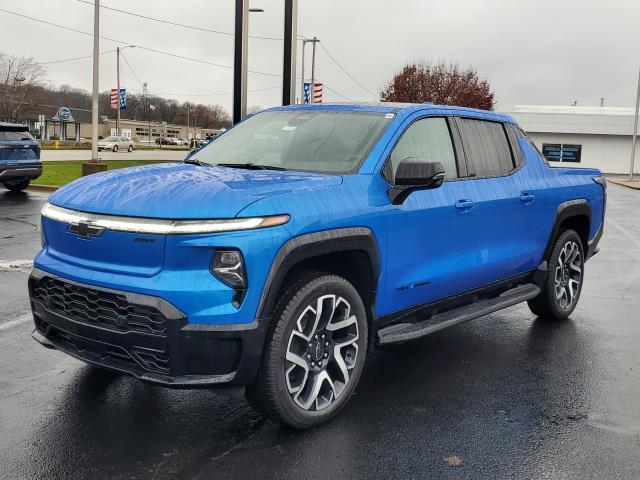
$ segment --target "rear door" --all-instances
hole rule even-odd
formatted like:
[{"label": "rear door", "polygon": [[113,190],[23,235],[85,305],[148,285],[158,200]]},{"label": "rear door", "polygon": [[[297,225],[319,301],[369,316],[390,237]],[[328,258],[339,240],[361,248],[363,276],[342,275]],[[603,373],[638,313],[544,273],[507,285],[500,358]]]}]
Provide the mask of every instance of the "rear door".
[{"label": "rear door", "polygon": [[470,272],[473,276],[474,287],[486,285],[537,268],[538,247],[531,234],[536,227],[535,205],[536,199],[535,191],[528,190],[526,177],[521,168],[522,156],[514,153],[514,146],[509,142],[507,128],[503,123],[473,118],[456,118],[455,122],[461,137],[469,180],[465,180],[467,197],[473,204],[474,215],[470,216],[465,233],[468,243],[474,247],[474,261]]}]

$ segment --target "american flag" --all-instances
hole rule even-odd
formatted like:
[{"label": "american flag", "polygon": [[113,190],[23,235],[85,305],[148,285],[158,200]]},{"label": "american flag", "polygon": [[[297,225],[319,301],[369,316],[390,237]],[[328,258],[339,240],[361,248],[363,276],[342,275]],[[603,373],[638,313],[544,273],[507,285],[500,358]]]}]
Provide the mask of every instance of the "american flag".
[{"label": "american flag", "polygon": [[117,89],[111,89],[110,94],[110,104],[112,109],[117,109],[118,107],[118,94]]},{"label": "american flag", "polygon": [[316,103],[320,103],[322,102],[323,90],[323,84],[321,83],[315,83],[313,87],[313,102]]},{"label": "american flag", "polygon": [[156,108],[153,104],[149,104],[149,108],[151,111],[155,111],[156,109]]}]

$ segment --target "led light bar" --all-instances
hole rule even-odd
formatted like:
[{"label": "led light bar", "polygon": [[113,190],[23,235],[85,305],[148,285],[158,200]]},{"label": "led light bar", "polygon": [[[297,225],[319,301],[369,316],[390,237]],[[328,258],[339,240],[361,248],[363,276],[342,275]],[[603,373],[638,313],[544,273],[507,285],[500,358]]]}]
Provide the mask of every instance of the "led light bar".
[{"label": "led light bar", "polygon": [[290,220],[290,215],[279,215],[264,217],[255,217],[224,219],[180,220],[128,217],[88,213],[64,208],[46,203],[42,210],[42,216],[56,221],[73,225],[77,225],[81,223],[108,230],[135,233],[168,235],[177,234],[200,234],[226,232],[264,228],[285,224]]}]

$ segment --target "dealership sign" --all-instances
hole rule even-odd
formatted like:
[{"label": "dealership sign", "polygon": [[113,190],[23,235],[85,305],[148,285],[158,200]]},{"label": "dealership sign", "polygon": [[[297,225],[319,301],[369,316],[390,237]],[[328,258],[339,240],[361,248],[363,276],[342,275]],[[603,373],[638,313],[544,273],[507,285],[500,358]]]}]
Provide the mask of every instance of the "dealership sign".
[{"label": "dealership sign", "polygon": [[74,118],[73,117],[69,108],[64,106],[59,108],[56,114],[52,118],[52,120],[56,121],[65,122],[75,122]]}]

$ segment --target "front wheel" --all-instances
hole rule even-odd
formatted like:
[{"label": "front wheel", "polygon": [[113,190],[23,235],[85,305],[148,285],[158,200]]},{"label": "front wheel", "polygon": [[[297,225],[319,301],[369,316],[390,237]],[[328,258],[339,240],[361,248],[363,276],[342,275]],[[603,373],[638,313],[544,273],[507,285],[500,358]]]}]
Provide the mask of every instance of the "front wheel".
[{"label": "front wheel", "polygon": [[556,241],[549,257],[547,275],[539,295],[528,302],[531,311],[542,319],[559,320],[567,318],[574,311],[580,296],[584,275],[584,249],[579,235],[573,230],[569,229],[563,232]]},{"label": "front wheel", "polygon": [[114,153],[118,152],[118,147],[119,146],[115,145],[112,150]]},{"label": "front wheel", "polygon": [[5,182],[3,183],[4,187],[11,191],[16,192],[25,190],[29,185],[30,184],[30,180],[22,180],[20,181],[15,181]]},{"label": "front wheel", "polygon": [[367,348],[368,327],[364,305],[356,289],[344,278],[334,275],[315,273],[302,279],[289,288],[276,307],[258,378],[247,390],[247,398],[253,407],[267,414],[270,418],[295,428],[301,429],[314,427],[331,419],[343,408],[357,385],[365,360]]},{"label": "front wheel", "polygon": [[134,149],[133,145],[129,145],[128,150],[129,153],[133,151]]}]

